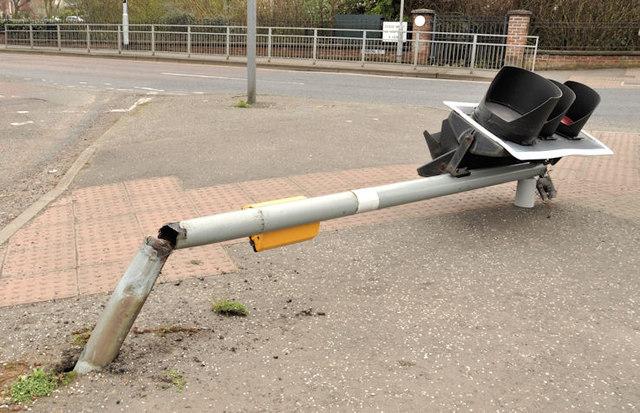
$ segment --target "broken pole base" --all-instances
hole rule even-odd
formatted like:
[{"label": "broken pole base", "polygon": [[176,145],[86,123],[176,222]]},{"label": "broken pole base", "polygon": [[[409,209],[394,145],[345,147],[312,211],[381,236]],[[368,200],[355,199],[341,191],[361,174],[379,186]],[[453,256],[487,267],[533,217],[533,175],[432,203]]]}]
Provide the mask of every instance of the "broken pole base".
[{"label": "broken pole base", "polygon": [[74,368],[75,372],[82,374],[101,369],[113,361],[118,355],[120,348],[152,289],[163,266],[174,247],[167,241],[148,237],[143,244],[114,290],[104,310]]}]

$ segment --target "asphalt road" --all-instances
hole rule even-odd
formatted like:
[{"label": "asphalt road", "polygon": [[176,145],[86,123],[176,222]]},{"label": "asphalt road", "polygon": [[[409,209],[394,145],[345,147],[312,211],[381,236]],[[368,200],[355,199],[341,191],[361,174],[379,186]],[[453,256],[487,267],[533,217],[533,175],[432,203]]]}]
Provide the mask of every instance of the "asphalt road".
[{"label": "asphalt road", "polygon": [[[242,95],[246,90],[245,68],[235,66],[159,61],[150,61],[13,53],[2,53],[0,61],[0,76],[17,78],[42,84],[49,83],[75,89],[105,90],[128,93],[177,94],[235,93]],[[442,100],[463,101],[478,101],[486,90],[488,84],[483,81],[466,81],[320,72],[311,72],[269,69],[258,69],[258,94],[264,94],[355,102],[412,105],[442,108]],[[630,131],[640,130],[640,121],[636,115],[640,110],[640,87],[616,88],[603,88],[594,85],[602,97],[602,102],[590,124],[591,129],[622,130]]]}]

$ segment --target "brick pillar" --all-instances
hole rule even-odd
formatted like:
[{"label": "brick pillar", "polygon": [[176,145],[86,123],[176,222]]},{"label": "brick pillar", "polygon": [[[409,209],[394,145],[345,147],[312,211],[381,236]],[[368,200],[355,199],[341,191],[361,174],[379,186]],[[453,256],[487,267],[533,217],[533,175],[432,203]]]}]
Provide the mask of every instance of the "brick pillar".
[{"label": "brick pillar", "polygon": [[508,25],[505,58],[504,64],[507,65],[522,67],[524,66],[524,53],[527,42],[526,36],[528,36],[529,32],[530,21],[532,13],[526,10],[513,10],[508,12]]},{"label": "brick pillar", "polygon": [[[412,17],[412,29],[414,40],[417,33],[419,33],[419,38],[420,42],[418,46],[418,64],[426,64],[429,57],[431,46],[432,34],[434,27],[434,22],[435,12],[430,9],[416,9],[411,11]],[[412,49],[416,44],[412,41]]]}]

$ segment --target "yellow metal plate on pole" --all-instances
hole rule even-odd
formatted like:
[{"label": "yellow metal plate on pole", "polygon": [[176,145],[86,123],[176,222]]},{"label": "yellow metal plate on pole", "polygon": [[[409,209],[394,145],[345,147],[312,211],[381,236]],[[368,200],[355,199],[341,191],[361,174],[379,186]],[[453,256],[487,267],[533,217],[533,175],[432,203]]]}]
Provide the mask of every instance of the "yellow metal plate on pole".
[{"label": "yellow metal plate on pole", "polygon": [[[318,235],[320,222],[306,224],[263,233],[255,235],[249,237],[252,246],[255,252],[259,252],[270,249],[305,241],[312,239]],[[242,209],[252,208],[256,208],[306,199],[305,196],[292,197],[248,205]]]}]

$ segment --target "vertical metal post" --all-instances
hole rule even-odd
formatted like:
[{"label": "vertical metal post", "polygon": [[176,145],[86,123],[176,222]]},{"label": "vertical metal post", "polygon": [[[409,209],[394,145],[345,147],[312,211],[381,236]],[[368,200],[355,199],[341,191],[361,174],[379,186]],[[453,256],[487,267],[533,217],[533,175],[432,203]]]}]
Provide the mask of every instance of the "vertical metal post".
[{"label": "vertical metal post", "polygon": [[191,27],[190,24],[187,28],[187,50],[188,56],[190,59],[191,55]]},{"label": "vertical metal post", "polygon": [[122,52],[122,33],[121,29],[122,29],[120,25],[118,25],[117,28],[117,43],[118,53],[121,54]]},{"label": "vertical metal post", "polygon": [[314,29],[313,42],[313,49],[312,53],[313,57],[313,65],[317,64],[316,63],[317,58],[317,54],[318,34],[318,29]]},{"label": "vertical metal post", "polygon": [[517,181],[516,198],[514,203],[516,207],[526,208],[533,208],[535,204],[536,184],[538,180],[534,177],[523,179]]},{"label": "vertical metal post", "polygon": [[122,42],[125,47],[129,45],[129,26],[128,7],[127,0],[123,0],[122,23],[122,38],[123,42]]},{"label": "vertical metal post", "polygon": [[366,41],[367,37],[366,36],[367,33],[366,30],[363,30],[362,40],[361,51],[361,66],[364,67],[365,61]]},{"label": "vertical metal post", "polygon": [[230,28],[228,25],[226,28],[226,40],[225,49],[226,59],[228,60],[230,57]]},{"label": "vertical metal post", "polygon": [[30,23],[29,28],[29,34],[30,48],[33,49],[34,47],[33,29],[33,27]]},{"label": "vertical metal post", "polygon": [[268,29],[268,62],[272,61],[271,60],[272,54],[272,29],[270,26]]},{"label": "vertical metal post", "polygon": [[8,49],[9,43],[9,35],[8,24],[5,24],[4,28],[5,38],[5,48]]},{"label": "vertical metal post", "polygon": [[533,58],[532,62],[531,71],[535,71],[535,66],[537,55],[538,48],[539,38],[537,35],[535,38],[535,42]]},{"label": "vertical metal post", "polygon": [[471,53],[470,68],[470,73],[473,73],[475,66],[476,55],[477,49],[477,43],[478,35],[474,33],[473,37],[473,41]]},{"label": "vertical metal post", "polygon": [[151,50],[152,56],[155,56],[155,47],[156,49],[155,42],[155,25],[151,25]]},{"label": "vertical metal post", "polygon": [[420,39],[419,41],[420,33],[420,32],[414,30],[413,33],[415,35],[414,42],[414,48],[413,52],[414,52],[413,58],[413,62],[414,70],[417,69],[418,59],[418,55],[420,44]]},{"label": "vertical metal post", "polygon": [[59,51],[61,51],[62,46],[61,39],[61,30],[60,25],[56,25],[57,31],[57,46]]},{"label": "vertical metal post", "polygon": [[404,0],[401,0],[400,5],[399,21],[398,36],[396,56],[396,63],[402,63],[403,45],[403,24],[404,14],[403,16],[404,10]]},{"label": "vertical metal post", "polygon": [[86,28],[86,41],[87,53],[90,53],[90,27],[87,23]]},{"label": "vertical metal post", "polygon": [[256,36],[257,32],[256,25],[256,0],[247,0],[247,40],[246,44],[247,50],[247,102],[250,104],[254,104],[256,100]]}]

